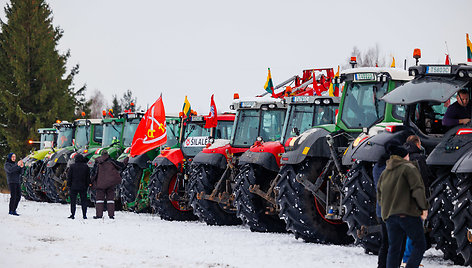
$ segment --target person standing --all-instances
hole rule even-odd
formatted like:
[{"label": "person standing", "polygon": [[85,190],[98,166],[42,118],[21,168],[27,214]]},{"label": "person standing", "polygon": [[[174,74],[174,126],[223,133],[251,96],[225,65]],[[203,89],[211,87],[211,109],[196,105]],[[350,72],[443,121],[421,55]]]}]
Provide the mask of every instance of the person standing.
[{"label": "person standing", "polygon": [[469,99],[469,92],[465,89],[460,89],[457,94],[457,101],[450,105],[447,109],[442,120],[443,126],[449,127],[453,127],[462,124],[467,124],[471,121],[472,105]]},{"label": "person standing", "polygon": [[7,181],[9,188],[10,192],[9,213],[10,215],[19,216],[16,210],[17,210],[18,205],[21,198],[21,194],[20,179],[24,165],[22,160],[18,161],[18,163],[15,163],[16,159],[16,155],[13,153],[8,153],[6,161],[4,165],[4,169],[6,173]]},{"label": "person standing", "polygon": [[92,184],[96,191],[96,216],[92,217],[95,219],[98,219],[103,217],[104,204],[106,199],[108,215],[110,219],[114,219],[115,204],[114,203],[115,193],[115,189],[117,185],[121,183],[121,179],[120,172],[123,168],[124,164],[119,162],[115,160],[110,157],[107,150],[103,149],[100,156],[95,161],[94,169],[95,171],[92,177]]},{"label": "person standing", "polygon": [[426,198],[425,188],[418,170],[414,164],[410,162],[408,152],[405,148],[398,146],[393,146],[390,150],[391,154],[390,158],[387,162],[386,168],[380,177],[377,188],[377,196],[381,209],[382,218],[386,223],[388,235],[389,246],[387,258],[387,268],[396,268],[400,266],[401,258],[401,249],[404,235],[408,236],[412,241],[413,249],[406,265],[407,268],[414,267],[419,267],[424,253],[426,249],[426,243],[423,230],[423,225],[421,219],[425,220],[427,216],[429,205]]},{"label": "person standing", "polygon": [[[376,210],[377,220],[381,227],[381,244],[379,249],[378,258],[378,268],[386,268],[386,263],[388,251],[388,235],[386,226],[385,222],[381,219],[381,208],[378,201],[376,203]],[[387,152],[382,154],[379,159],[374,166],[372,172],[374,182],[374,186],[377,187],[378,183],[381,173],[385,170],[386,166],[386,162],[389,158],[389,153]]]},{"label": "person standing", "polygon": [[79,153],[74,157],[75,163],[71,164],[67,172],[67,177],[68,179],[67,184],[70,190],[70,208],[71,214],[68,218],[73,219],[75,218],[77,195],[81,196],[80,197],[82,210],[83,219],[88,219],[86,218],[88,201],[87,198],[87,189],[90,183],[90,169],[87,165],[87,159]]}]

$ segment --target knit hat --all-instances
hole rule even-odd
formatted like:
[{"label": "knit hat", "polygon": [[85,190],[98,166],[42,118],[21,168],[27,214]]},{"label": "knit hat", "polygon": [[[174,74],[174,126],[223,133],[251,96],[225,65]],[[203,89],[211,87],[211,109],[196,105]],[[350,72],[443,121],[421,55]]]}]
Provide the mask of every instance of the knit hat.
[{"label": "knit hat", "polygon": [[403,158],[407,155],[408,155],[408,151],[402,146],[395,145],[391,145],[389,148],[390,155],[395,155],[399,156]]}]

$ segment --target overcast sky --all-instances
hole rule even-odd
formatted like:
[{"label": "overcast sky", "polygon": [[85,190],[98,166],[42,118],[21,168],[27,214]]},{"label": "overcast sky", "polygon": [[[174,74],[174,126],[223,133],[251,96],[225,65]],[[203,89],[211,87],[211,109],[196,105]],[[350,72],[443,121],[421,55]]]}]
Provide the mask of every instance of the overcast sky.
[{"label": "overcast sky", "polygon": [[[271,68],[274,84],[281,82],[305,69],[344,66],[355,45],[362,51],[378,45],[382,54],[391,62],[390,56],[394,56],[398,67],[403,67],[403,60],[407,59],[409,65],[414,64],[412,53],[414,48],[422,48],[422,63],[444,63],[447,44],[453,63],[466,62],[465,33],[472,34],[472,0],[424,0],[416,1],[406,0],[384,1],[353,0],[321,1],[310,0],[232,1],[217,0],[169,1],[82,0],[78,1],[48,0],[53,13],[53,24],[65,30],[58,49],[62,51],[71,50],[70,66],[80,64],[80,73],[76,76],[75,83],[77,87],[86,83],[89,97],[95,90],[100,90],[111,104],[112,94],[120,96],[129,88],[138,99],[137,104],[144,108],[154,102],[162,92],[167,114],[180,112],[186,94],[193,109],[202,114],[208,113],[211,94],[215,94],[216,105],[219,111],[227,110],[234,93],[238,92],[241,97],[251,97],[264,92],[263,88],[267,77],[267,67]],[[0,0],[3,7],[10,1]],[[4,19],[3,8],[0,17]]]}]

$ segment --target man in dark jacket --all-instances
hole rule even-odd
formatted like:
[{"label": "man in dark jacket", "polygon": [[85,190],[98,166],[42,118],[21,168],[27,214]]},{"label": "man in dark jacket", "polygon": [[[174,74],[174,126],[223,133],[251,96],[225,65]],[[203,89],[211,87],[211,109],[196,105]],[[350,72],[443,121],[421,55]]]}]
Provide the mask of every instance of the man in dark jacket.
[{"label": "man in dark jacket", "polygon": [[115,194],[115,189],[117,185],[121,183],[120,171],[124,168],[124,164],[117,161],[111,158],[108,153],[104,148],[101,153],[101,156],[96,159],[94,169],[96,171],[93,175],[92,180],[92,184],[96,191],[96,216],[92,217],[95,219],[103,218],[103,214],[105,199],[107,202],[107,207],[108,215],[110,219],[114,219],[114,214],[115,206],[114,202]]},{"label": "man in dark jacket", "polygon": [[395,147],[391,149],[391,156],[387,163],[386,168],[380,177],[377,189],[377,198],[380,204],[381,208],[382,219],[386,222],[389,242],[389,247],[387,259],[387,268],[399,267],[402,243],[405,234],[412,240],[413,248],[406,267],[417,267],[420,265],[426,246],[422,223],[421,219],[426,219],[429,206],[426,198],[424,185],[422,181],[420,173],[414,164],[410,162],[407,150],[402,147]]},{"label": "man in dark jacket", "polygon": [[9,213],[10,215],[19,216],[16,210],[18,206],[21,196],[20,178],[22,173],[22,169],[24,165],[22,160],[18,161],[18,163],[15,163],[16,159],[16,155],[13,153],[9,153],[5,162],[4,167],[10,192]]},{"label": "man in dark jacket", "polygon": [[70,190],[70,196],[71,214],[68,218],[74,219],[75,215],[77,195],[81,196],[80,197],[82,210],[83,219],[87,219],[86,215],[87,213],[87,190],[90,183],[90,170],[87,164],[87,159],[79,153],[74,156],[75,163],[71,164],[67,172],[67,177],[68,179],[67,184]]},{"label": "man in dark jacket", "polygon": [[462,89],[457,92],[457,101],[452,104],[448,107],[446,112],[443,118],[442,123],[444,126],[451,127],[462,124],[468,124],[471,120],[472,105],[469,99],[469,94],[467,90]]},{"label": "man in dark jacket", "polygon": [[429,189],[430,183],[434,180],[434,176],[429,168],[426,163],[426,157],[421,146],[421,141],[417,135],[412,135],[407,138],[404,148],[408,151],[410,161],[417,163],[425,188],[426,192],[426,196],[428,199],[429,195]]}]

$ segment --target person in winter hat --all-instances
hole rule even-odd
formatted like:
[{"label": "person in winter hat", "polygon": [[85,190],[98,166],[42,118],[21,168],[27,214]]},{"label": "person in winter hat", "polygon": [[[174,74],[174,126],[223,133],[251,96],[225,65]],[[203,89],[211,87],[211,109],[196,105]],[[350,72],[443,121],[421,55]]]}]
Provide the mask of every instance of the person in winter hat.
[{"label": "person in winter hat", "polygon": [[87,190],[90,183],[90,169],[87,165],[87,159],[81,154],[79,153],[74,156],[75,163],[71,164],[67,172],[67,177],[68,179],[67,184],[69,188],[70,192],[70,208],[71,214],[68,218],[74,219],[75,217],[77,196],[78,194],[80,196],[82,211],[83,218],[86,219],[88,201],[87,198]]},{"label": "person in winter hat", "polygon": [[426,219],[428,212],[429,205],[426,197],[424,185],[417,167],[409,161],[408,151],[404,148],[400,146],[393,145],[389,150],[392,154],[387,162],[385,170],[381,174],[377,187],[377,196],[381,209],[381,215],[387,226],[389,245],[387,260],[387,268],[399,267],[401,260],[401,249],[404,235],[407,235],[412,241],[413,249],[406,265],[407,268],[419,266],[426,248],[426,243],[423,230],[423,225],[421,219]]},{"label": "person in winter hat", "polygon": [[4,167],[10,192],[9,213],[11,215],[18,216],[20,215],[16,212],[21,196],[20,178],[23,170],[24,164],[22,160],[19,160],[18,163],[15,163],[16,159],[16,155],[13,153],[9,153],[5,162]]},{"label": "person in winter hat", "polygon": [[107,202],[107,207],[108,215],[110,219],[114,219],[115,204],[114,203],[115,193],[115,189],[117,185],[121,183],[121,177],[120,172],[124,167],[125,165],[111,158],[106,150],[102,149],[101,156],[95,160],[94,171],[92,177],[92,184],[96,191],[96,216],[92,217],[95,219],[103,218],[103,214],[105,199]]}]

